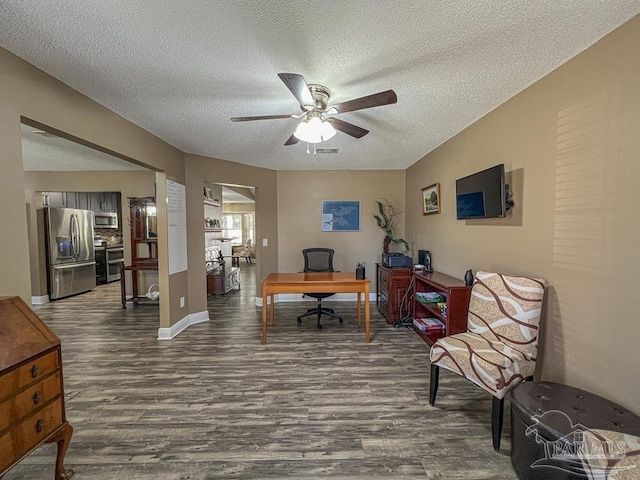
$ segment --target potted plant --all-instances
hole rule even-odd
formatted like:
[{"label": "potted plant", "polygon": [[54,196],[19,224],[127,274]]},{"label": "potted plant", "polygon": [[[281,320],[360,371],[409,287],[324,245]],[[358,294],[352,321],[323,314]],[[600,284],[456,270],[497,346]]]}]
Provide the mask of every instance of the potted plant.
[{"label": "potted plant", "polygon": [[399,212],[391,205],[389,201],[384,198],[378,201],[377,199],[379,215],[375,214],[372,214],[376,221],[378,226],[385,231],[385,235],[383,243],[383,252],[388,253],[390,244],[393,243],[403,244],[406,250],[409,250],[409,245],[407,241],[401,238],[395,238],[393,233],[395,218],[404,212]]}]

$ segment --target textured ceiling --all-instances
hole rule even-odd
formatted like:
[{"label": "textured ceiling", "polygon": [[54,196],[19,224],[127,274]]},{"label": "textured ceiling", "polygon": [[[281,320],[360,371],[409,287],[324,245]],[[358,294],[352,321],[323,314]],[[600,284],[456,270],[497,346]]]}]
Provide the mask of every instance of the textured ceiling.
[{"label": "textured ceiling", "polygon": [[[433,1],[421,0],[326,0],[319,3],[295,0],[206,0],[48,1],[2,0],[0,7],[0,45],[183,151],[273,169],[384,169],[405,168],[514,95],[640,12],[640,0],[538,0],[534,2],[486,0]],[[308,156],[305,144],[283,146],[297,125],[295,118],[232,124],[229,117],[294,113],[301,111],[295,99],[276,75],[280,72],[302,73],[308,83],[323,84],[332,90],[331,104],[393,88],[398,96],[398,104],[339,115],[341,119],[370,130],[368,135],[358,140],[341,133],[318,146],[339,149],[339,154]]]}]

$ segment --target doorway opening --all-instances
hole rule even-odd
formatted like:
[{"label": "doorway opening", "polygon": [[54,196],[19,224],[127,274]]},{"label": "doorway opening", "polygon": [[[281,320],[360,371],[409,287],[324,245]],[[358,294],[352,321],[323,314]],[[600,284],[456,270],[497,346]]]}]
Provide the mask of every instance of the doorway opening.
[{"label": "doorway opening", "polygon": [[[142,197],[155,195],[156,172],[133,160],[118,156],[91,144],[23,117],[21,127],[23,167],[25,178],[25,195],[27,202],[27,216],[32,304],[37,305],[59,297],[56,302],[63,307],[66,299],[77,298],[91,291],[100,298],[100,289],[113,290],[119,296],[119,265],[131,259],[128,197]],[[47,225],[47,215],[53,208],[62,213],[72,212],[74,219],[57,228],[53,244]],[[77,280],[78,276],[65,274],[73,270],[68,264],[78,262],[78,269],[90,270],[91,274],[83,275],[83,285],[73,285],[71,290],[60,290],[56,295],[54,288],[62,279],[64,284]],[[151,284],[160,282],[156,271],[143,282]],[[81,230],[79,219],[87,219]],[[52,272],[57,271],[64,272],[56,277]],[[49,250],[60,255],[53,255]]]},{"label": "doorway opening", "polygon": [[255,206],[256,200],[256,187],[208,182],[203,183],[204,200],[205,246],[205,263],[207,267],[207,295],[226,294],[233,290],[240,290],[240,283],[244,289],[250,281],[253,287],[258,259],[255,246],[256,230]]}]

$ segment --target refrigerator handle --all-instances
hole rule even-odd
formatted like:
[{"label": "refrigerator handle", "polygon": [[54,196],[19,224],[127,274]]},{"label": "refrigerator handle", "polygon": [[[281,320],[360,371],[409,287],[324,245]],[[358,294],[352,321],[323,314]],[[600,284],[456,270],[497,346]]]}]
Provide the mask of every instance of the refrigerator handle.
[{"label": "refrigerator handle", "polygon": [[78,223],[77,216],[74,212],[71,217],[71,222],[72,250],[73,256],[76,257],[78,256]]}]

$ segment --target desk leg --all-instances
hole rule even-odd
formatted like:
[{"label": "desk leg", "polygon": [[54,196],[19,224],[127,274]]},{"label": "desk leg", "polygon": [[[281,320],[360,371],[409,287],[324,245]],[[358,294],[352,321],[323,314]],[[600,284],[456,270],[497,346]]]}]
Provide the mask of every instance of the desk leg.
[{"label": "desk leg", "polygon": [[270,300],[271,318],[271,325],[274,326],[275,326],[275,295],[273,292],[270,296]]},{"label": "desk leg", "polygon": [[370,343],[370,308],[369,291],[370,289],[368,281],[365,288],[365,339],[366,343]]},{"label": "desk leg", "polygon": [[267,343],[267,302],[268,298],[266,290],[266,285],[263,285],[262,290],[262,303],[263,301],[262,310],[262,343],[263,345]]},{"label": "desk leg", "polygon": [[357,295],[357,315],[358,325],[360,328],[361,324],[361,292],[358,292]]}]

